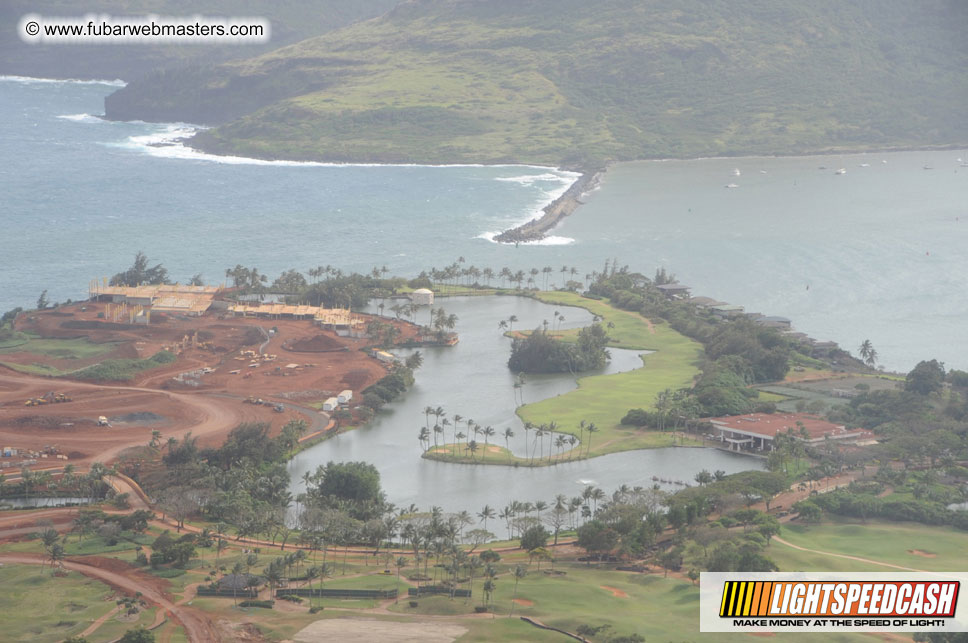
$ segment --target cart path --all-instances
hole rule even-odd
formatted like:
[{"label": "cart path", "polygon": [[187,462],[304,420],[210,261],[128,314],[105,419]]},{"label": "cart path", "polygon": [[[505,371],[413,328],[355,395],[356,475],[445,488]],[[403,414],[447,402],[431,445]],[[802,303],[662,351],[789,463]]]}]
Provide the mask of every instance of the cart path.
[{"label": "cart path", "polygon": [[805,548],[791,543],[775,535],[772,539],[773,542],[777,542],[791,548],[801,551],[861,562],[877,565],[910,572],[921,572],[932,573],[927,570],[912,568],[855,556]]}]

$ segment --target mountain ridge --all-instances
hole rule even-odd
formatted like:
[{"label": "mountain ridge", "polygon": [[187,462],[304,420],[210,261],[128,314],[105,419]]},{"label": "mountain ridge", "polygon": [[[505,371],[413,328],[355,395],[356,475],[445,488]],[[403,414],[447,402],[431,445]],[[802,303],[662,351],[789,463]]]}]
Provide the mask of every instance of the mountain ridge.
[{"label": "mountain ridge", "polygon": [[913,6],[900,0],[850,3],[747,0],[732,2],[609,0],[592,5],[574,0],[409,0],[383,15],[249,59],[169,74],[130,84],[106,100],[107,116],[120,119],[179,120],[217,125],[197,135],[191,144],[210,152],[270,158],[359,162],[490,163],[520,162],[588,169],[619,160],[752,154],[788,154],[960,144],[968,141],[968,120],[962,117],[968,98],[968,48],[961,26],[968,25],[968,9],[953,0],[932,0]]}]

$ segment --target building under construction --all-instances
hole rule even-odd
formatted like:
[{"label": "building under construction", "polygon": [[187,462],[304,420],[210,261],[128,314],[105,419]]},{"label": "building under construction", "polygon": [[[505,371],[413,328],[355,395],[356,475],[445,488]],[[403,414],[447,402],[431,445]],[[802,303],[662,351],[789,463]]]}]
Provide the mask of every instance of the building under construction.
[{"label": "building under construction", "polygon": [[[105,280],[92,280],[89,285],[89,296],[92,301],[107,302],[104,318],[109,321],[133,323],[150,323],[150,313],[157,312],[201,316],[212,307],[216,296],[224,290],[224,286],[196,286],[175,284],[171,285],[111,286]],[[336,331],[338,335],[353,336],[365,332],[365,321],[360,317],[352,314],[350,310],[338,308],[331,309],[305,305],[290,305],[277,303],[228,304],[227,311],[237,316],[271,319],[299,319],[311,321],[322,328]],[[226,302],[218,307],[224,310]]]},{"label": "building under construction", "polygon": [[342,336],[364,331],[365,321],[358,316],[354,316],[349,309],[331,309],[305,305],[290,305],[273,303],[260,305],[246,305],[240,304],[229,306],[228,311],[238,316],[249,316],[273,319],[301,319],[313,321],[317,325],[325,329],[333,330]]},{"label": "building under construction", "polygon": [[105,318],[114,321],[121,321],[126,318],[131,323],[140,322],[149,323],[151,311],[196,316],[200,316],[211,307],[215,296],[222,290],[222,286],[198,286],[174,284],[131,286],[110,286],[105,279],[101,281],[92,280],[89,285],[89,297],[92,301],[109,302],[105,312]]}]

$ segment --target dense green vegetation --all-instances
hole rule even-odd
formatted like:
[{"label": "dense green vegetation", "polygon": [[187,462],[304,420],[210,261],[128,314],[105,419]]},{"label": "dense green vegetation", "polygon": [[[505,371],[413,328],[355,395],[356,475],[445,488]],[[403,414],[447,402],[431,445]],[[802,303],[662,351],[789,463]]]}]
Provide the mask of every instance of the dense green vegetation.
[{"label": "dense green vegetation", "polygon": [[601,324],[594,324],[580,330],[574,343],[556,339],[549,334],[546,328],[538,328],[525,336],[514,339],[508,365],[512,371],[531,373],[559,373],[563,372],[578,373],[603,367],[609,357],[606,349],[609,339]]},{"label": "dense green vegetation", "polygon": [[126,286],[133,287],[148,284],[154,285],[170,283],[168,277],[168,272],[161,263],[149,267],[147,256],[140,250],[136,255],[132,266],[126,270],[112,276],[109,283],[113,286]]},{"label": "dense green vegetation", "polygon": [[403,3],[382,18],[360,23],[247,60],[152,75],[107,99],[108,116],[225,124],[198,136],[197,143],[209,150],[262,157],[389,162],[528,162],[590,168],[608,160],[741,154],[787,154],[833,150],[957,144],[968,141],[968,127],[962,113],[968,82],[968,49],[963,28],[968,16],[964,3],[947,0],[913,3],[895,0],[874,3],[695,0],[673,4],[624,0],[590,3],[577,0],[490,0],[430,0]]},{"label": "dense green vegetation", "polygon": [[163,350],[156,353],[151,357],[144,359],[114,359],[106,360],[94,365],[72,373],[71,377],[84,380],[115,381],[126,381],[132,379],[134,375],[141,371],[172,363],[177,359],[175,355],[168,351]]}]

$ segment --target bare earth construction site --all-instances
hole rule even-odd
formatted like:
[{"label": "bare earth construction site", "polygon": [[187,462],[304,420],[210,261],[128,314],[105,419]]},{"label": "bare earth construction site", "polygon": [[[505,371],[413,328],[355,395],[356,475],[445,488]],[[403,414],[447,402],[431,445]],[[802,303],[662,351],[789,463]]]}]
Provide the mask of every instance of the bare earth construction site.
[{"label": "bare earth construction site", "polygon": [[[387,362],[363,348],[373,343],[365,338],[366,315],[314,307],[248,304],[242,307],[222,298],[215,288],[202,297],[208,304],[202,311],[192,297],[182,297],[183,311],[171,310],[178,294],[163,293],[138,304],[141,289],[112,289],[109,294],[92,292],[92,300],[19,316],[14,327],[22,339],[0,348],[0,444],[7,453],[0,461],[7,471],[19,471],[22,466],[49,469],[66,462],[86,466],[96,461],[110,464],[128,448],[144,446],[158,430],[162,441],[191,432],[203,446],[219,446],[231,430],[242,422],[271,422],[274,434],[290,419],[306,420],[308,428],[303,439],[317,438],[336,424],[322,408],[325,400],[347,390],[358,394],[387,373]],[[407,322],[382,319],[398,327],[402,339],[415,338],[418,329]],[[352,414],[352,402],[342,407]]]}]

